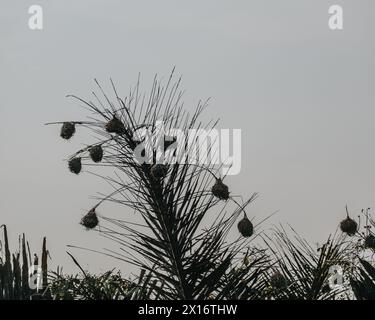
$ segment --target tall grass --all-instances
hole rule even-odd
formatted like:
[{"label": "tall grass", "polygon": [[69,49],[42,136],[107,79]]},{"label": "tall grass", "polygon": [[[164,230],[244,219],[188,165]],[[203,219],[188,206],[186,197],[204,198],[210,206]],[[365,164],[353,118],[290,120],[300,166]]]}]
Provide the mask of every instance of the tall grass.
[{"label": "tall grass", "polygon": [[[31,276],[32,276],[30,267],[36,263],[38,259],[36,255],[32,261],[29,243],[26,241],[24,233],[19,239],[19,250],[11,254],[7,228],[5,224],[0,227],[3,231],[3,238],[0,242],[0,300],[28,300],[37,294],[36,289],[31,289],[29,282]],[[42,253],[41,251],[42,263],[41,265],[45,289],[48,285],[47,276],[48,269],[47,258],[48,254],[46,244],[46,237],[43,240]]]}]

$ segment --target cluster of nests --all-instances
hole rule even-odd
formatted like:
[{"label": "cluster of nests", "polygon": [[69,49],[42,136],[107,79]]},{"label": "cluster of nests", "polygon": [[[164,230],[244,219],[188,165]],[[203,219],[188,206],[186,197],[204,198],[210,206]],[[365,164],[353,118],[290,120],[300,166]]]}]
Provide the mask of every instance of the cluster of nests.
[{"label": "cluster of nests", "polygon": [[[212,194],[217,198],[220,200],[222,200],[226,201],[230,198],[230,194],[228,186],[224,184],[222,180],[218,178],[215,183],[213,187],[211,189]],[[246,213],[245,213],[243,219],[239,221],[238,226],[237,224],[238,230],[243,237],[250,237],[253,235],[254,231],[254,227],[251,221],[247,218]]]},{"label": "cluster of nests", "polygon": [[[230,198],[230,194],[228,186],[224,184],[222,180],[219,177],[211,189],[212,195],[221,200],[226,201]],[[119,118],[114,115],[113,118],[106,123],[105,128],[108,133],[121,135],[125,134],[127,130],[123,122]],[[243,237],[251,237],[254,232],[254,227],[251,221],[247,217],[245,212],[244,218],[238,223],[238,230]],[[159,181],[167,175],[169,168],[169,166],[165,164],[154,164],[149,171],[155,180]],[[88,229],[92,229],[96,227],[99,222],[94,208],[82,218],[81,223],[83,225]],[[65,122],[62,126],[60,134],[61,138],[68,140],[72,138],[76,132],[76,122]],[[88,150],[91,160],[96,163],[100,163],[102,161],[104,153],[103,149],[101,145],[96,145],[89,148]],[[82,157],[74,157],[69,160],[68,166],[71,172],[78,175],[82,169]]]},{"label": "cluster of nests", "polygon": [[[220,200],[226,201],[230,198],[230,194],[228,186],[224,184],[222,180],[219,177],[211,189],[213,196]],[[108,133],[116,134],[120,135],[125,134],[127,130],[123,122],[114,115],[113,118],[106,123],[105,128]],[[340,230],[350,236],[354,236],[358,230],[358,223],[352,219],[347,214],[347,218],[340,222]],[[250,237],[253,235],[254,229],[252,222],[247,217],[245,212],[244,218],[238,223],[238,230],[243,237]],[[163,164],[154,164],[151,168],[151,175],[155,180],[159,181],[167,175],[170,166]],[[76,123],[72,122],[65,122],[62,126],[60,136],[64,139],[68,140],[72,138],[76,131]],[[104,153],[103,149],[101,145],[94,145],[88,149],[90,157],[94,163],[99,163],[102,161]],[[81,223],[89,229],[96,228],[98,221],[94,208],[82,219]],[[71,172],[78,175],[82,169],[82,161],[81,157],[74,157],[69,160],[68,166]],[[375,236],[372,234],[365,236],[364,243],[365,248],[375,249]]]},{"label": "cluster of nests", "polygon": [[[115,116],[113,116],[113,118],[106,123],[105,128],[108,133],[112,133],[116,134],[121,135],[127,132],[126,128],[122,121],[120,120]],[[76,131],[76,122],[64,122],[61,128],[60,137],[66,140],[67,140],[71,139],[74,135]]]},{"label": "cluster of nests", "polygon": [[[112,133],[123,134],[126,130],[124,125],[118,118],[114,117],[106,125],[107,132]],[[66,140],[70,140],[74,135],[76,131],[76,123],[72,122],[66,122],[62,125],[60,134],[61,138]],[[103,159],[104,153],[102,145],[95,145],[88,148],[89,155],[91,159],[94,163],[100,163]],[[82,169],[82,161],[81,157],[74,157],[69,160],[68,167],[71,172],[78,175]]]},{"label": "cluster of nests", "polygon": [[[92,161],[96,163],[100,163],[102,161],[104,153],[103,149],[101,145],[96,145],[89,148],[89,154]],[[81,172],[82,168],[82,161],[81,157],[74,157],[70,159],[68,163],[69,169],[71,172],[78,175]]]},{"label": "cluster of nests", "polygon": [[[341,231],[346,234],[350,236],[354,236],[357,233],[358,229],[358,225],[356,221],[352,219],[347,214],[347,218],[341,221],[340,226]],[[371,249],[375,250],[375,236],[372,234],[368,234],[364,239],[364,247],[367,249]]]}]

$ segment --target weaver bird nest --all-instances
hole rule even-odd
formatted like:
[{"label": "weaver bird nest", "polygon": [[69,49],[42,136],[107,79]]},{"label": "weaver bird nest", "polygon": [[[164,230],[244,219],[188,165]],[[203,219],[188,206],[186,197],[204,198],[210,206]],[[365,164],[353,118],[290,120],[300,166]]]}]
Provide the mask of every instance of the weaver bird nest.
[{"label": "weaver bird nest", "polygon": [[102,161],[103,157],[103,149],[101,145],[99,145],[91,147],[89,151],[90,155],[91,158],[93,162],[98,163]]},{"label": "weaver bird nest", "polygon": [[95,208],[93,208],[82,218],[80,224],[87,228],[88,229],[94,229],[99,223]]},{"label": "weaver bird nest", "polygon": [[375,236],[371,234],[365,237],[365,239],[364,244],[365,248],[370,249],[374,249],[375,251]]},{"label": "weaver bird nest", "polygon": [[78,175],[81,171],[82,169],[82,165],[81,158],[79,157],[75,158],[70,159],[68,165],[71,172]]},{"label": "weaver bird nest", "polygon": [[282,289],[286,287],[287,285],[287,281],[283,274],[279,272],[275,272],[271,277],[270,280],[270,284],[272,288],[277,289]]},{"label": "weaver bird nest", "polygon": [[109,133],[114,133],[120,135],[125,133],[126,131],[125,125],[115,116],[113,116],[113,117],[106,125],[106,131]]},{"label": "weaver bird nest", "polygon": [[225,201],[229,199],[229,190],[228,186],[224,184],[220,178],[218,179],[216,179],[216,183],[214,185],[211,190],[213,195],[217,198],[221,200],[225,200]]},{"label": "weaver bird nest", "polygon": [[168,172],[168,165],[162,164],[154,164],[151,168],[151,173],[154,178],[158,180],[164,178]]},{"label": "weaver bird nest", "polygon": [[71,138],[72,138],[76,131],[75,124],[71,122],[64,122],[61,128],[60,136],[64,139],[68,140]]},{"label": "weaver bird nest", "polygon": [[340,227],[341,231],[351,236],[355,235],[358,229],[358,224],[352,219],[348,216],[347,217],[347,218],[342,221],[341,220]]},{"label": "weaver bird nest", "polygon": [[245,237],[250,237],[252,236],[254,232],[254,228],[252,222],[247,218],[246,213],[243,219],[239,221],[238,226],[238,230],[244,238]]}]

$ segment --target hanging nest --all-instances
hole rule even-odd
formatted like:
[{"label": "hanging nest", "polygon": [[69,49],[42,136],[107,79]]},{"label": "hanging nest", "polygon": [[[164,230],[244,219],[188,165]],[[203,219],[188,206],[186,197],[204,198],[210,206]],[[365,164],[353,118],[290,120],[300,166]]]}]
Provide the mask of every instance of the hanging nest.
[{"label": "hanging nest", "polygon": [[106,125],[106,131],[109,133],[114,133],[120,135],[125,133],[126,131],[126,129],[123,123],[115,116],[113,116],[113,117]]},{"label": "hanging nest", "polygon": [[271,277],[270,279],[270,283],[271,287],[278,290],[286,288],[287,284],[287,281],[283,274],[279,272],[275,272]]},{"label": "hanging nest", "polygon": [[162,164],[154,164],[151,168],[151,173],[154,178],[158,180],[164,178],[166,175],[168,171],[168,165]]},{"label": "hanging nest", "polygon": [[347,217],[345,220],[341,221],[340,226],[341,231],[351,236],[355,235],[355,232],[356,234],[358,228],[358,224],[352,219],[348,216]]},{"label": "hanging nest", "polygon": [[61,132],[60,134],[61,138],[68,140],[71,138],[72,138],[76,131],[75,124],[71,122],[64,122],[61,128]]},{"label": "hanging nest", "polygon": [[245,237],[250,237],[253,235],[254,229],[252,222],[247,218],[246,213],[244,217],[238,224],[238,229],[242,236]]},{"label": "hanging nest", "polygon": [[99,223],[98,217],[97,217],[96,213],[95,208],[93,208],[82,218],[80,224],[87,228],[88,229],[94,229]]},{"label": "hanging nest", "polygon": [[375,249],[375,236],[371,234],[365,237],[365,239],[364,244],[365,248],[370,249]]},{"label": "hanging nest", "polygon": [[215,184],[212,188],[211,190],[214,196],[219,199],[222,200],[228,200],[229,198],[229,190],[228,186],[224,184],[220,178],[218,179],[216,179],[216,183]]},{"label": "hanging nest", "polygon": [[89,151],[90,155],[91,158],[93,162],[98,163],[102,161],[103,157],[103,149],[101,145],[99,145],[91,147]]},{"label": "hanging nest", "polygon": [[79,157],[75,158],[74,158],[69,161],[69,168],[71,172],[77,174],[77,175],[81,172],[82,166],[81,158]]}]

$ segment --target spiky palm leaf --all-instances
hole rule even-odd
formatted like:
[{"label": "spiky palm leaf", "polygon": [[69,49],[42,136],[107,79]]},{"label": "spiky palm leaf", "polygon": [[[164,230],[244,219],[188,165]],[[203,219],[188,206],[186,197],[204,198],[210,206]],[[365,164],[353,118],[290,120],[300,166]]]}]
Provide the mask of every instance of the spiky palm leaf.
[{"label": "spiky palm leaf", "polygon": [[368,262],[362,259],[359,259],[361,266],[358,270],[358,272],[352,275],[350,279],[350,282],[354,292],[355,296],[358,300],[375,300],[375,267]]},{"label": "spiky palm leaf", "polygon": [[[350,244],[346,243],[342,236],[335,236],[331,237],[319,248],[314,248],[309,245],[307,241],[297,234],[294,229],[291,229],[292,235],[280,226],[271,237],[266,236],[263,238],[276,259],[272,269],[271,273],[265,275],[268,286],[268,297],[274,299],[300,299],[307,300],[334,299],[347,290],[344,286],[333,288],[329,287],[329,279],[333,274],[331,273],[334,267],[342,268],[344,274],[350,267]],[[272,275],[276,272],[280,273],[285,278],[286,284],[283,288],[272,287]]]},{"label": "spiky palm leaf", "polygon": [[[214,295],[223,299],[237,297],[249,298],[251,289],[259,285],[258,279],[260,270],[266,269],[267,255],[258,253],[251,264],[234,274],[234,260],[248,247],[249,241],[240,237],[236,240],[228,241],[228,234],[242,212],[255,199],[256,194],[252,195],[240,208],[231,209],[228,203],[220,204],[210,191],[216,180],[213,172],[218,169],[208,165],[194,165],[179,162],[169,165],[169,170],[163,179],[155,179],[150,164],[140,164],[132,157],[137,145],[134,134],[139,128],[149,127],[155,133],[158,120],[162,120],[167,129],[177,128],[186,134],[191,129],[209,129],[215,126],[217,122],[209,122],[206,126],[199,122],[199,118],[207,102],[200,102],[192,116],[183,110],[182,93],[179,89],[180,81],[172,82],[173,71],[165,86],[155,78],[148,99],[139,93],[139,83],[126,99],[121,99],[112,83],[113,91],[116,97],[113,104],[98,83],[104,101],[94,94],[98,104],[75,97],[94,113],[94,117],[88,122],[77,122],[92,130],[100,140],[95,145],[101,145],[104,151],[102,162],[98,165],[115,168],[117,172],[115,178],[103,177],[114,187],[114,192],[100,199],[100,203],[105,200],[124,205],[138,214],[143,220],[143,225],[131,223],[125,219],[119,220],[108,218],[101,218],[100,234],[121,244],[123,254],[112,252],[107,253],[146,270],[156,281],[164,284],[156,295],[164,299],[206,299]],[[80,157],[86,166],[90,165],[89,151],[92,145],[74,154],[71,158]],[[121,131],[112,129],[108,132],[108,124],[111,119],[120,120],[123,125]],[[104,226],[102,221],[107,221],[110,225]],[[155,151],[152,160],[157,160]]]}]

